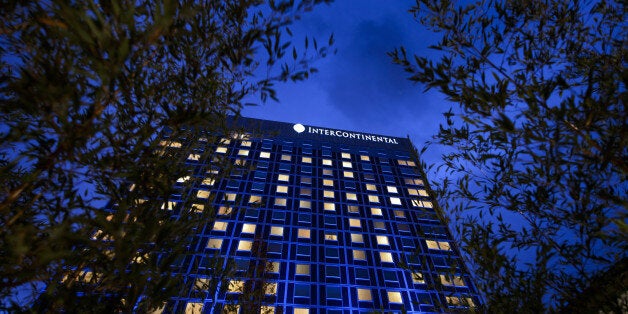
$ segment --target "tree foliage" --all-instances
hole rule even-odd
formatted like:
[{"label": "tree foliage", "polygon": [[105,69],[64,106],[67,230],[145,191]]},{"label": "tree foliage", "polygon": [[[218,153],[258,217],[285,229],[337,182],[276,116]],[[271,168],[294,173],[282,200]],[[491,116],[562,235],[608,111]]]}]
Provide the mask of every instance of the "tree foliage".
[{"label": "tree foliage", "polygon": [[[173,211],[163,210],[164,201],[174,193],[188,193],[201,183],[190,179],[175,191],[176,180],[188,176],[191,169],[183,163],[191,152],[203,144],[189,140],[202,137],[199,130],[205,130],[212,134],[228,134],[224,118],[239,114],[245,96],[258,93],[263,101],[276,98],[273,83],[306,79],[314,70],[311,61],[328,53],[329,46],[306,47],[300,54],[292,42],[289,27],[300,15],[325,0],[283,1],[95,1],[80,1],[8,1],[1,6],[0,51],[0,187],[0,295],[3,301],[19,301],[5,306],[32,306],[54,311],[143,311],[160,306],[170,296],[180,292],[185,281],[172,266],[186,251],[197,228],[215,216],[211,199],[185,201]],[[175,140],[183,138],[180,149],[173,149],[161,141],[164,134]],[[219,174],[209,173],[207,180],[214,180],[229,173],[224,166]],[[112,212],[101,211],[107,201]],[[200,158],[214,158],[206,150]],[[204,208],[201,214],[193,201]],[[206,135],[208,141],[218,140]]]},{"label": "tree foliage", "polygon": [[430,169],[447,178],[441,183],[435,182],[440,202],[452,219],[465,251],[470,258],[481,290],[485,292],[490,312],[535,313],[553,311],[567,303],[586,288],[595,275],[609,268],[626,256],[628,233],[627,217],[628,199],[628,124],[626,83],[628,79],[626,68],[627,46],[625,3],[620,1],[491,1],[462,2],[419,0],[410,11],[421,24],[439,35],[440,40],[434,45],[437,57],[410,56],[403,47],[391,52],[390,56],[409,73],[411,80],[442,93],[458,107],[445,113],[446,119],[431,143],[448,147],[440,166]]}]

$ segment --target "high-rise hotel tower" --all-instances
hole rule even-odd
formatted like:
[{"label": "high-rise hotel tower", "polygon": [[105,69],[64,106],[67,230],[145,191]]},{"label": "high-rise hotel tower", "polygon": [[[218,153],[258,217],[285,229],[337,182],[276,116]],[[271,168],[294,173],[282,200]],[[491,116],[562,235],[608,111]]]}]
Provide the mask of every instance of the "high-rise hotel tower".
[{"label": "high-rise hotel tower", "polygon": [[[168,307],[173,311],[190,313],[251,312],[243,306],[226,306],[239,300],[251,282],[258,284],[262,276],[264,283],[262,301],[264,313],[366,313],[379,312],[438,313],[464,310],[481,302],[447,227],[435,213],[435,205],[426,188],[426,181],[412,156],[413,147],[408,139],[305,125],[244,118],[238,120],[239,125],[251,131],[251,135],[225,136],[207,144],[208,148],[236,164],[246,164],[250,169],[195,189],[194,196],[201,198],[214,193],[217,219],[198,231],[198,245],[192,247],[199,259],[223,257],[236,267],[235,277],[220,284],[224,289],[211,289],[172,299]],[[200,290],[206,279],[194,266],[186,270]],[[189,163],[203,163],[196,155],[190,154]],[[201,262],[197,267],[210,267]],[[255,136],[261,130],[264,136]]]}]

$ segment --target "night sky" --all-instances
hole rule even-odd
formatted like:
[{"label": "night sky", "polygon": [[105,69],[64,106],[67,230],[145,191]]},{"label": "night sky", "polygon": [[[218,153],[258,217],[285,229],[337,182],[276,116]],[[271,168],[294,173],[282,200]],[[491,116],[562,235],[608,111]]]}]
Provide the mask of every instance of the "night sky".
[{"label": "night sky", "polygon": [[[326,43],[330,34],[334,33],[336,53],[315,61],[314,66],[320,71],[303,82],[281,84],[277,87],[279,103],[271,101],[257,107],[245,107],[242,116],[286,122],[404,137],[409,135],[416,147],[420,148],[438,130],[438,126],[443,120],[442,112],[448,111],[450,105],[435,91],[423,92],[424,87],[407,80],[407,75],[400,66],[394,65],[386,53],[400,46],[405,46],[409,53],[424,54],[434,53],[426,47],[436,40],[434,35],[422,27],[408,11],[414,1],[409,0],[395,1],[370,0],[350,1],[345,0],[326,5],[320,5],[306,15],[292,27],[295,43],[302,45],[304,36],[315,36],[320,43]],[[425,161],[431,163],[441,154],[434,149],[424,156]]]}]

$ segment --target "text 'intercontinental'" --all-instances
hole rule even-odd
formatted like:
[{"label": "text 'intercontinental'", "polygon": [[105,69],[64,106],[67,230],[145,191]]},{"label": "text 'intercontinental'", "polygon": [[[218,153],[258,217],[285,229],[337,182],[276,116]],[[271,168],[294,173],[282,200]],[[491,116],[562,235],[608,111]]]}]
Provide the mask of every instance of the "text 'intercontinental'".
[{"label": "text 'intercontinental'", "polygon": [[343,138],[364,140],[376,142],[381,142],[391,144],[399,144],[395,138],[391,138],[383,136],[375,135],[368,135],[360,133],[349,132],[345,131],[320,128],[313,128],[308,126],[307,129],[309,134],[317,134],[329,136],[343,137]]}]

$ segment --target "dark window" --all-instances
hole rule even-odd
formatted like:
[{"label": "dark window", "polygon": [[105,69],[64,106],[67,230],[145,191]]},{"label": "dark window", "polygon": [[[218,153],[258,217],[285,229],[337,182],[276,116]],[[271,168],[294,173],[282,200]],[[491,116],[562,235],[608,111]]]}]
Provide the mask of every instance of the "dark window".
[{"label": "dark window", "polygon": [[295,284],[294,296],[297,297],[310,297],[310,285],[308,284]]},{"label": "dark window", "polygon": [[310,214],[300,213],[298,217],[298,221],[300,222],[307,223],[311,223],[311,216]]},{"label": "dark window", "polygon": [[342,291],[341,287],[335,286],[326,286],[326,297],[332,299],[342,299]]},{"label": "dark window", "polygon": [[326,266],[325,269],[326,276],[331,277],[340,277],[340,268],[336,266]]},{"label": "dark window", "polygon": [[297,255],[309,256],[310,254],[310,247],[308,246],[302,245],[298,245],[297,248]]},{"label": "dark window", "polygon": [[273,220],[280,221],[284,222],[285,220],[285,212],[279,211],[275,211],[274,213],[273,211],[272,218]]},{"label": "dark window", "polygon": [[312,173],[312,167],[310,166],[302,166],[301,168],[301,172],[304,173]]},{"label": "dark window", "polygon": [[339,253],[337,248],[333,247],[327,247],[325,250],[325,254],[327,258],[337,258],[339,257]]},{"label": "dark window", "polygon": [[281,254],[282,250],[282,244],[280,243],[276,243],[272,242],[267,244],[269,245],[267,246],[269,254],[270,253],[274,253]]},{"label": "dark window", "polygon": [[369,279],[369,277],[368,270],[364,268],[356,268],[355,270],[355,274],[356,278],[361,279]]},{"label": "dark window", "polygon": [[398,280],[396,272],[388,270],[383,270],[383,273],[385,281],[390,281],[397,282]]},{"label": "dark window", "polygon": [[291,168],[291,165],[289,164],[282,164],[284,163],[280,164],[279,171],[285,172],[289,172]]},{"label": "dark window", "polygon": [[261,182],[253,182],[252,185],[251,189],[254,191],[263,191],[264,189],[265,183]]}]

